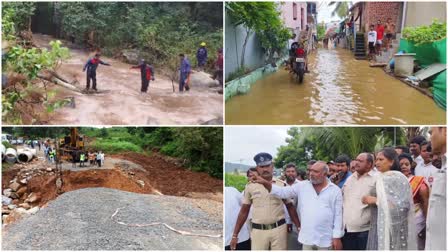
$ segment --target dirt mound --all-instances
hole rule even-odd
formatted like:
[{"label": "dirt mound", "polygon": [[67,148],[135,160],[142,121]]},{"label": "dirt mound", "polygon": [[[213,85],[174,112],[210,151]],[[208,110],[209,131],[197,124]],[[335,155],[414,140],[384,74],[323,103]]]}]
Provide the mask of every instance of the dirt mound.
[{"label": "dirt mound", "polygon": [[175,164],[168,162],[161,157],[155,154],[148,156],[136,153],[127,153],[119,155],[121,158],[131,161],[140,165],[144,168],[151,179],[151,185],[165,195],[187,196],[193,192],[200,193],[213,193],[222,194],[223,181],[212,177],[205,173],[201,172],[193,172],[184,168],[175,165]]},{"label": "dirt mound", "polygon": [[[152,193],[153,189],[150,185],[148,179],[138,177],[138,179],[129,177],[117,170],[89,170],[85,171],[64,171],[62,177],[63,181],[62,188],[62,192],[67,192],[85,188],[101,187],[115,189],[130,192],[148,194]],[[54,199],[58,196],[56,184],[56,175],[45,175],[41,176],[32,177],[28,182],[27,189],[28,194],[32,192],[41,196],[39,204],[41,206]],[[135,181],[140,180],[144,182],[144,186],[143,186]]]},{"label": "dirt mound", "polygon": [[2,190],[8,188],[9,185],[11,180],[15,179],[14,178],[20,170],[18,169],[9,169],[5,171],[2,171]]}]

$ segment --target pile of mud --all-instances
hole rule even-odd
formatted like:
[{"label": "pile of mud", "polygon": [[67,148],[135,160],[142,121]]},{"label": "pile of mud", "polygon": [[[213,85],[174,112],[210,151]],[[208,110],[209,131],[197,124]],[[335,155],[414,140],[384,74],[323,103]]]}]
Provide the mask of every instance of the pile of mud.
[{"label": "pile of mud", "polygon": [[64,193],[80,189],[101,187],[142,194],[159,194],[211,200],[223,203],[222,188],[223,182],[204,173],[193,172],[184,168],[175,159],[155,153],[150,156],[134,153],[126,153],[109,157],[112,164],[106,169],[83,167],[82,169],[77,167],[62,171],[61,176],[59,172],[55,170],[55,166],[42,159],[37,159],[25,164],[16,164],[10,169],[2,172],[2,218],[4,224],[10,224],[27,215],[34,214],[41,208]]},{"label": "pile of mud", "polygon": [[151,178],[151,185],[163,194],[165,195],[184,196],[190,196],[194,193],[201,193],[222,194],[223,186],[223,181],[212,177],[206,173],[200,172],[194,172],[166,160],[159,154],[155,153],[153,155],[149,156],[137,153],[125,153],[117,156],[123,159],[133,162],[141,166],[146,172],[147,176]]}]

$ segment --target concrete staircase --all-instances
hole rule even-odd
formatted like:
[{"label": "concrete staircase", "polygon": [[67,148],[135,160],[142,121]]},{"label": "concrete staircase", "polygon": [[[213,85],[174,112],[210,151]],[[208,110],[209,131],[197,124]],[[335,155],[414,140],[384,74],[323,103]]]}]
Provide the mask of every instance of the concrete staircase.
[{"label": "concrete staircase", "polygon": [[355,54],[355,59],[359,60],[363,60],[366,59],[366,50],[365,45],[364,34],[362,33],[357,33],[356,36],[355,45],[354,56]]}]

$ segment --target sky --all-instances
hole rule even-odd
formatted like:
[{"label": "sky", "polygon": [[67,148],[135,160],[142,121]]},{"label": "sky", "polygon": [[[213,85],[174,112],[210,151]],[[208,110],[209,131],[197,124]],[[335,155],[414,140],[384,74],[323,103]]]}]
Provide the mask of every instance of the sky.
[{"label": "sky", "polygon": [[225,138],[224,142],[225,146],[225,162],[240,163],[240,158],[242,164],[250,165],[254,165],[253,157],[260,152],[269,152],[274,158],[277,153],[277,148],[282,145],[286,145],[287,129],[290,127],[284,126],[251,126],[247,127],[241,126],[226,126],[225,131]]},{"label": "sky", "polygon": [[[317,10],[318,14],[317,15],[318,19],[318,23],[320,23],[323,21],[326,23],[328,23],[332,21],[339,21],[340,19],[337,15],[333,16],[331,14],[334,8],[334,6],[328,6],[329,1],[323,0],[325,1],[318,1],[317,4]],[[355,3],[359,1],[357,1],[352,1],[352,3]]]}]

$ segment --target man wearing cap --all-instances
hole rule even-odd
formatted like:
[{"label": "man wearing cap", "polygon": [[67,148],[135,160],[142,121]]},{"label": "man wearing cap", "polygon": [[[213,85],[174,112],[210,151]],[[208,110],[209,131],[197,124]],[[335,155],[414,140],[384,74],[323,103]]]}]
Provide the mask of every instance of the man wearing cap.
[{"label": "man wearing cap", "polygon": [[148,65],[144,59],[141,59],[141,63],[139,65],[133,66],[130,68],[133,69],[140,68],[141,74],[141,83],[142,81],[141,92],[142,94],[146,93],[148,89],[150,80],[154,81],[155,79],[154,72],[154,68],[149,63]]},{"label": "man wearing cap", "polygon": [[[255,183],[248,183],[245,189],[241,207],[232,237],[230,245],[231,249],[235,249],[238,242],[238,235],[248,216],[252,204],[253,206],[252,210],[251,235],[251,246],[252,250],[287,250],[287,227],[285,217],[285,212],[283,206],[285,204],[293,222],[298,228],[300,225],[297,214],[290,200],[282,200],[270,194],[263,185]],[[257,165],[257,173],[266,180],[281,187],[285,186],[284,182],[273,178],[273,171],[272,156],[267,153],[259,153],[254,158]]]},{"label": "man wearing cap", "polygon": [[207,54],[206,44],[207,43],[203,42],[200,44],[200,48],[197,51],[196,58],[197,56],[197,61],[198,71],[203,71],[206,64],[208,55]]},{"label": "man wearing cap", "polygon": [[91,79],[93,83],[92,88],[95,91],[97,91],[96,84],[97,84],[96,79],[96,70],[99,64],[110,66],[112,66],[111,65],[107,63],[100,60],[100,53],[96,53],[94,57],[88,60],[84,67],[83,68],[83,72],[87,70],[87,77],[86,90],[88,91],[90,87],[90,81]]}]

